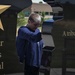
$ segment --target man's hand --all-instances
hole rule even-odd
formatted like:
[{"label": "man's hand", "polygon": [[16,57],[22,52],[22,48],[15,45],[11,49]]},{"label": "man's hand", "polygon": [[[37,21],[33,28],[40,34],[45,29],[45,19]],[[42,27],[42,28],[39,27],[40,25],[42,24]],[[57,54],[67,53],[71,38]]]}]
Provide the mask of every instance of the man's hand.
[{"label": "man's hand", "polygon": [[36,36],[37,37],[35,37],[37,42],[41,40],[42,39],[40,31]]}]

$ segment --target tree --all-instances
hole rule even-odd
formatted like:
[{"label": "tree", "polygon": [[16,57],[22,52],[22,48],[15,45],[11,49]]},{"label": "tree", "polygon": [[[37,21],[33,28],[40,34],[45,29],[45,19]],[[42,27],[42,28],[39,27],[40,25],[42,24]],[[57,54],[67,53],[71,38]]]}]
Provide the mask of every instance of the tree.
[{"label": "tree", "polygon": [[17,21],[17,26],[21,26],[26,24],[25,15],[23,11],[22,11],[18,14]]},{"label": "tree", "polygon": [[42,24],[45,18],[45,12],[43,12],[41,13],[42,19]]},{"label": "tree", "polygon": [[41,23],[40,28],[41,26],[41,32],[42,30],[42,25],[44,21],[45,17],[45,12],[41,12],[39,13],[41,16]]},{"label": "tree", "polygon": [[43,2],[42,1],[38,2],[42,4]]}]

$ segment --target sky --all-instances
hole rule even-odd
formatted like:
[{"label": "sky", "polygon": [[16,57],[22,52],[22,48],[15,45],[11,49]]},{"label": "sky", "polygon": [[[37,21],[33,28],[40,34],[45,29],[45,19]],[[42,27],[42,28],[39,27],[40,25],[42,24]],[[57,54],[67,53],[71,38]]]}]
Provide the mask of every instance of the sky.
[{"label": "sky", "polygon": [[39,3],[41,1],[45,3],[43,0],[32,0],[33,3]]}]

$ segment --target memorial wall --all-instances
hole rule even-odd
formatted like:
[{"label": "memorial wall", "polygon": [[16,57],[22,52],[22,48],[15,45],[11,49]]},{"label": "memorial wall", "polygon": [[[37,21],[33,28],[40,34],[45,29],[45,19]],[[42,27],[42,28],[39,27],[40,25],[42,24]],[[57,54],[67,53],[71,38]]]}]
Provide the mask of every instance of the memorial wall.
[{"label": "memorial wall", "polygon": [[[63,59],[62,60],[63,55],[63,51],[65,48],[66,53],[66,57],[68,53],[70,54],[71,52],[71,54],[72,56],[70,56],[69,56],[71,59],[66,59],[67,61],[67,65],[66,63],[67,67],[72,68],[74,68],[75,66],[73,63],[74,62],[75,62],[73,59],[72,61],[72,57],[73,56],[75,58],[75,51],[74,53],[75,47],[74,49],[75,42],[74,44],[75,41],[71,41],[70,39],[74,40],[75,36],[75,13],[74,15],[75,12],[74,7],[75,9],[75,5],[70,3],[69,3],[62,4],[63,8],[62,6],[63,10],[63,13],[64,11],[63,16],[65,16],[61,19],[57,21],[55,21],[54,26],[52,32],[53,37],[56,49],[55,50],[54,55],[53,59],[54,58],[53,64],[57,63],[57,66],[55,67],[62,67],[62,63]],[[69,48],[70,49],[67,48],[68,46]],[[66,41],[68,42],[65,42]]]},{"label": "memorial wall", "polygon": [[19,61],[18,60],[16,49],[16,31],[17,27],[16,29],[17,25],[17,14],[24,9],[30,6],[32,3],[30,0],[0,0],[0,75],[3,74],[9,74],[21,72],[23,71],[23,65],[20,65]]},{"label": "memorial wall", "polygon": [[[55,44],[55,49],[53,53],[53,56],[52,56],[52,62],[51,65],[52,67],[61,68],[62,67],[62,65],[65,66],[65,68],[75,68],[74,62],[75,63],[75,0],[43,0],[48,3],[48,4],[51,5],[52,7],[57,7],[57,6],[60,7],[61,6],[63,8],[63,15],[62,15],[63,16],[62,19],[59,20],[56,20],[54,21],[53,29],[52,29],[52,36],[53,36],[54,44]],[[63,52],[64,52],[64,54],[67,56],[65,57],[67,59],[63,60]],[[63,65],[63,62],[65,62],[65,60],[66,60],[66,67],[65,64]],[[66,54],[65,54],[66,53]]]}]

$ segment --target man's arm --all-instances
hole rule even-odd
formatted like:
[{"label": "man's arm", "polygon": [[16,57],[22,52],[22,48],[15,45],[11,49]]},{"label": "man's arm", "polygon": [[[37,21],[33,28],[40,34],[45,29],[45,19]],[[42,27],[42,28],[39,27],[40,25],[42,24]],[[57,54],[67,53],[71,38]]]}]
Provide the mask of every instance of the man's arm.
[{"label": "man's arm", "polygon": [[41,40],[41,33],[38,29],[34,32],[32,32],[26,28],[20,28],[18,33],[18,37],[23,38],[21,39],[25,39],[29,41],[34,41],[35,42]]}]

